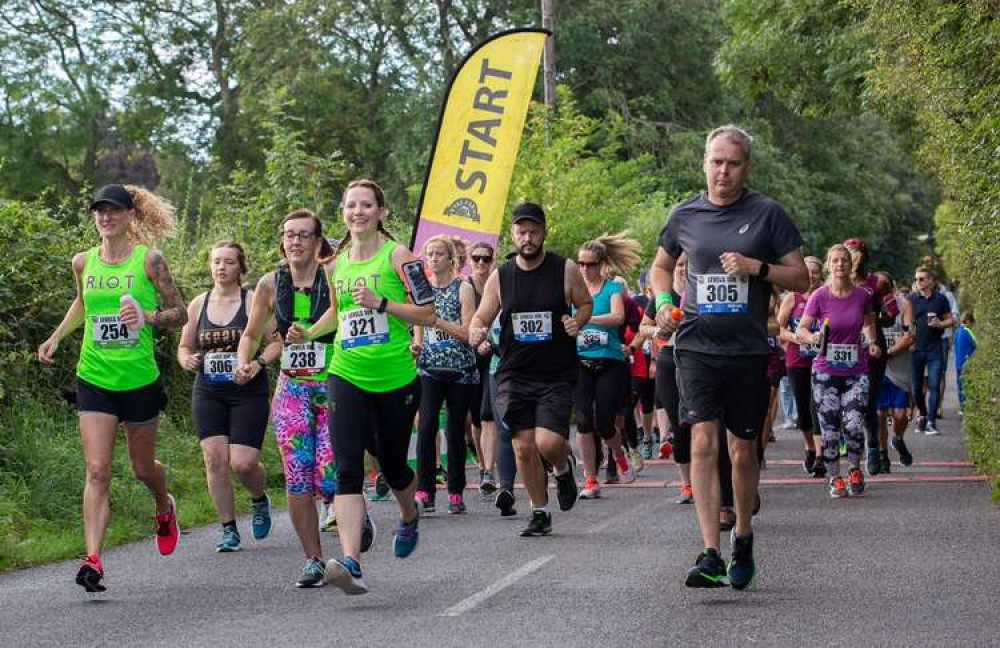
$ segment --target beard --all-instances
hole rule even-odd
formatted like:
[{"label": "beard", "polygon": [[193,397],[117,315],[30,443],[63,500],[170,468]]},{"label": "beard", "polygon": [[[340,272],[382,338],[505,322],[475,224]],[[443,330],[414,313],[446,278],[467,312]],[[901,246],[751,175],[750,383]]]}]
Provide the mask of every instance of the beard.
[{"label": "beard", "polygon": [[544,242],[536,247],[532,252],[526,252],[525,249],[529,245],[525,245],[518,248],[518,255],[528,261],[534,261],[544,252]]}]

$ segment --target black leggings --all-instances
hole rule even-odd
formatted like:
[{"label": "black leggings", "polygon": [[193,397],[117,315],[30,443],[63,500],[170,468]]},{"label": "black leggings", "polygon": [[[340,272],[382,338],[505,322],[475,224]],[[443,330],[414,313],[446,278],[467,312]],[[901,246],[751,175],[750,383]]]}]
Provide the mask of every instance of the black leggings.
[{"label": "black leggings", "polygon": [[436,488],[435,482],[437,465],[435,460],[436,440],[439,422],[439,413],[443,403],[447,404],[447,416],[446,433],[448,460],[448,493],[461,494],[466,486],[465,465],[467,446],[464,423],[476,385],[440,381],[427,376],[420,376],[422,390],[419,409],[420,415],[417,442],[417,460],[418,488],[434,496]]},{"label": "black leggings", "polygon": [[869,389],[865,412],[865,426],[867,434],[867,448],[872,449],[879,449],[879,420],[877,408],[883,378],[885,374],[887,364],[885,359],[886,349],[882,347],[882,358],[868,358]]},{"label": "black leggings", "polygon": [[818,422],[816,408],[813,401],[811,371],[811,367],[788,367],[787,375],[798,415],[798,426],[801,431],[818,435],[820,430]]},{"label": "black leggings", "polygon": [[362,493],[365,473],[364,460],[365,449],[378,459],[380,468],[391,488],[400,492],[410,486],[415,474],[406,462],[413,421],[420,402],[421,386],[418,378],[400,388],[386,392],[368,392],[335,375],[330,375],[328,382],[331,438],[337,465],[338,477],[338,494],[349,495]]},{"label": "black leggings", "polygon": [[574,392],[574,400],[578,433],[589,434],[597,432],[603,440],[611,439],[616,435],[615,418],[620,411],[624,390],[623,381],[627,374],[627,366],[623,361],[603,360],[590,370],[581,363]]}]

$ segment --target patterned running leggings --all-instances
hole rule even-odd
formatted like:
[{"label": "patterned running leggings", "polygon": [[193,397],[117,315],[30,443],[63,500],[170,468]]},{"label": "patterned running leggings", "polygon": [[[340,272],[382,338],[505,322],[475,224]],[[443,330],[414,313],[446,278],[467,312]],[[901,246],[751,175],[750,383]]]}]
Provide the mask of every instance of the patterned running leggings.
[{"label": "patterned running leggings", "polygon": [[327,388],[325,380],[292,380],[287,376],[281,373],[271,407],[272,421],[283,463],[286,492],[290,495],[308,495],[320,493],[325,500],[332,499],[337,489],[337,473],[328,427]]},{"label": "patterned running leggings", "polygon": [[865,440],[865,414],[868,400],[869,380],[868,375],[848,376],[833,376],[829,374],[814,371],[812,375],[812,391],[822,436],[822,453],[830,478],[840,474],[838,447],[842,424],[847,441],[848,459],[852,467],[860,467]]}]

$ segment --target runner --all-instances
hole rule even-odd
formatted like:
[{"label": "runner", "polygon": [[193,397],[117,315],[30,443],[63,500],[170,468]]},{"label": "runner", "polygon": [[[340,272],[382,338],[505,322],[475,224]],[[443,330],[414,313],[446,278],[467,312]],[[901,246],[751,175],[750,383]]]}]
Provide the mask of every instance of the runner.
[{"label": "runner", "polygon": [[436,477],[435,442],[438,435],[439,412],[444,402],[447,407],[446,431],[448,456],[447,485],[449,497],[448,510],[450,514],[462,514],[466,512],[463,494],[466,483],[465,465],[467,449],[465,427],[466,418],[479,376],[474,353],[468,344],[468,323],[475,311],[473,286],[455,274],[456,252],[450,237],[433,236],[424,243],[423,254],[431,273],[429,279],[433,289],[436,323],[434,327],[416,327],[411,349],[416,353],[421,386],[421,396],[417,443],[417,463],[418,485],[416,497],[427,514],[435,512]]},{"label": "runner", "polygon": [[[936,420],[940,397],[940,375],[943,364],[943,331],[954,324],[950,305],[946,297],[936,289],[937,275],[928,267],[922,266],[914,273],[918,288],[907,297],[913,307],[913,316],[916,329],[915,340],[912,350],[912,375],[913,391],[919,412],[917,430],[928,435],[938,435]],[[927,375],[927,399],[924,393],[924,373],[926,369]]]},{"label": "runner", "polygon": [[978,344],[974,331],[976,324],[973,311],[967,311],[962,315],[961,324],[955,334],[956,387],[959,398],[959,416],[963,415],[965,396],[963,373],[965,364],[975,352]]},{"label": "runner", "polygon": [[[485,496],[492,495],[496,490],[494,471],[497,445],[496,429],[490,409],[490,420],[483,419],[482,414],[489,406],[489,381],[492,349],[488,340],[484,342],[489,348],[484,352],[475,354],[480,380],[475,386],[470,406],[471,429],[480,469],[480,491]],[[481,241],[472,245],[469,251],[472,272],[468,280],[474,291],[476,309],[480,305],[486,282],[493,269],[494,249],[489,243]]]},{"label": "runner", "polygon": [[[862,496],[865,490],[865,480],[860,466],[865,440],[864,419],[868,396],[868,356],[878,357],[882,350],[875,342],[875,326],[870,293],[852,281],[852,255],[844,245],[836,244],[827,251],[826,264],[829,275],[827,282],[811,294],[796,330],[796,336],[800,344],[814,344],[820,349],[813,363],[813,396],[822,433],[822,454],[829,476],[831,497],[840,498],[848,496],[848,485],[841,476],[838,447],[842,426],[847,440],[850,469],[848,475],[849,491],[852,496]],[[813,322],[822,322],[822,331],[812,332]]]},{"label": "runner", "polygon": [[282,344],[273,327],[267,332],[268,343],[256,356],[253,376],[247,381],[242,374],[238,380],[235,371],[238,342],[248,321],[248,304],[253,302],[253,292],[242,287],[242,281],[248,269],[243,247],[232,241],[220,241],[211,248],[209,268],[213,279],[213,288],[195,297],[188,306],[188,319],[182,331],[177,353],[178,363],[186,370],[196,373],[192,394],[192,418],[198,431],[205,464],[209,492],[222,526],[221,536],[215,546],[217,552],[233,552],[242,549],[241,537],[235,519],[235,505],[230,469],[234,471],[251,496],[251,533],[259,541],[268,535],[271,527],[270,501],[265,491],[266,471],[259,458],[267,424],[269,388],[265,366],[280,357]]},{"label": "runner", "polygon": [[737,520],[733,536],[733,556],[727,575],[734,588],[745,589],[752,585],[757,571],[753,558],[752,512],[756,501],[759,468],[756,444],[767,412],[767,313],[772,283],[789,290],[805,290],[808,278],[799,248],[802,238],[784,209],[764,195],[743,188],[751,160],[751,137],[735,125],[714,129],[707,137],[703,168],[708,191],[675,207],[661,233],[657,253],[649,275],[657,298],[657,324],[669,332],[679,328],[672,318],[672,270],[682,251],[688,253],[685,312],[675,342],[683,419],[692,424],[692,479],[704,549],[686,578],[688,587],[718,587],[726,585],[727,569],[719,554],[719,506],[718,437],[720,426],[726,429],[732,464]]},{"label": "runner", "polygon": [[517,468],[522,476],[532,507],[532,520],[521,536],[549,535],[552,529],[542,457],[553,466],[560,509],[566,512],[574,506],[578,491],[570,458],[569,434],[573,386],[578,370],[575,336],[590,317],[592,302],[583,278],[576,264],[544,249],[546,222],[542,208],[535,203],[521,203],[512,212],[511,238],[518,254],[489,277],[480,306],[470,326],[470,340],[475,347],[485,339],[488,326],[499,313],[501,326],[501,357],[497,372],[497,413],[512,432]]},{"label": "runner", "polygon": [[577,439],[584,465],[585,483],[579,495],[580,499],[595,499],[601,496],[597,479],[598,469],[595,433],[607,444],[619,469],[620,478],[625,484],[635,481],[636,475],[624,451],[622,438],[615,425],[615,419],[621,409],[629,375],[625,361],[620,333],[625,317],[621,283],[611,278],[615,274],[626,272],[638,261],[639,243],[622,234],[606,235],[584,243],[579,249],[577,264],[580,268],[592,301],[592,316],[576,337],[579,370],[574,392],[574,404],[577,426]]},{"label": "runner", "polygon": [[[39,361],[50,365],[62,339],[83,325],[83,335],[77,367],[76,405],[86,468],[82,505],[86,550],[75,579],[88,592],[104,592],[104,568],[99,558],[110,515],[108,492],[111,478],[112,453],[119,424],[124,426],[133,473],[148,488],[155,501],[155,535],[157,550],[163,555],[174,553],[179,537],[174,497],[167,492],[166,469],[155,457],[158,419],[166,400],[155,359],[153,328],[177,328],[185,324],[188,313],[161,253],[147,246],[174,231],[174,210],[169,203],[145,189],[130,185],[113,184],[100,187],[90,205],[100,244],[73,257],[72,266],[77,294],[57,328],[38,348]],[[158,309],[158,297],[166,308]]]},{"label": "runner", "polygon": [[320,587],[323,583],[322,549],[315,500],[318,495],[329,504],[337,490],[336,468],[329,430],[325,379],[327,366],[333,353],[332,336],[325,336],[310,344],[299,344],[291,335],[293,323],[316,321],[331,301],[323,264],[334,252],[323,234],[322,222],[308,209],[297,209],[284,216],[280,225],[279,254],[282,260],[276,270],[263,275],[257,285],[248,322],[238,345],[236,378],[248,381],[262,369],[253,357],[273,317],[284,344],[281,356],[281,369],[271,406],[271,420],[283,464],[289,516],[307,560],[295,585],[301,588]]},{"label": "runner", "polygon": [[497,487],[494,503],[503,518],[516,515],[514,488],[516,473],[516,461],[510,429],[501,418],[495,415],[497,394],[496,372],[499,365],[500,331],[499,317],[496,317],[490,328],[488,339],[481,343],[478,348],[478,354],[490,354],[489,375],[482,408],[482,417],[485,434],[488,422],[496,431],[495,456]]},{"label": "runner", "polygon": [[[826,474],[825,464],[817,459],[817,449],[822,447],[821,431],[816,421],[816,413],[811,392],[811,377],[812,365],[818,349],[810,344],[799,344],[795,334],[809,298],[823,283],[823,262],[816,257],[810,256],[804,259],[809,275],[809,286],[806,292],[788,292],[782,302],[777,317],[780,328],[780,340],[786,344],[785,357],[788,379],[798,414],[798,427],[803,437],[805,456],[802,469],[808,474],[822,479]],[[815,322],[810,332],[814,333],[820,329]]]},{"label": "runner", "polygon": [[401,517],[394,533],[393,550],[396,557],[407,558],[417,546],[419,514],[414,496],[418,479],[407,463],[411,430],[421,399],[421,386],[412,354],[407,324],[436,327],[439,321],[433,310],[434,295],[423,263],[390,236],[383,223],[389,212],[382,188],[370,179],[356,179],[347,185],[342,200],[342,215],[347,229],[330,272],[330,288],[337,297],[319,320],[308,329],[293,326],[294,339],[314,339],[336,328],[335,353],[330,368],[329,386],[332,436],[338,459],[339,489],[335,504],[343,556],[331,559],[326,566],[326,580],[350,595],[366,594],[359,557],[365,546],[364,454],[366,449],[375,456],[397,502]]},{"label": "runner", "polygon": [[[880,426],[879,434],[881,447],[885,448],[888,435],[887,419],[891,419],[893,432],[891,443],[899,455],[901,465],[906,466],[912,465],[913,457],[905,443],[904,436],[909,420],[912,387],[911,376],[912,359],[910,349],[913,343],[913,314],[912,305],[905,298],[896,296],[893,290],[899,312],[891,326],[882,328],[888,349],[888,360],[878,403]],[[888,451],[883,449],[881,460],[883,466],[889,462]]]}]

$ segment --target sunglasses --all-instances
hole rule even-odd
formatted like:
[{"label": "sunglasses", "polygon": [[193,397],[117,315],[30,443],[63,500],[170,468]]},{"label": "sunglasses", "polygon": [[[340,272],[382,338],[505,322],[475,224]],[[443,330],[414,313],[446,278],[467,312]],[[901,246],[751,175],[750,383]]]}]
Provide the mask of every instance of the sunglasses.
[{"label": "sunglasses", "polygon": [[579,261],[578,260],[577,265],[583,268],[591,267],[595,267],[599,265],[597,262],[589,262]]},{"label": "sunglasses", "polygon": [[919,277],[919,276],[914,278],[915,280],[916,281],[921,282],[926,280],[928,278],[926,277]]},{"label": "sunglasses", "polygon": [[471,261],[475,263],[487,263],[492,262],[493,258],[492,256],[471,255]]}]

